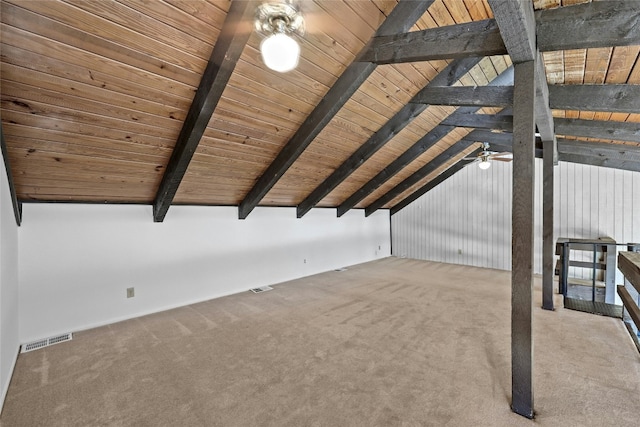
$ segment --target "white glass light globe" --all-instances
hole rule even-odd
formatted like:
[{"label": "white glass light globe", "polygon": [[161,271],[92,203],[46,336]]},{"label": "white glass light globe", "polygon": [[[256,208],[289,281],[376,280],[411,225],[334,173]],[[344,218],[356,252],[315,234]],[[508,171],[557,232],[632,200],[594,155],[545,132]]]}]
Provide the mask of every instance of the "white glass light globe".
[{"label": "white glass light globe", "polygon": [[483,170],[490,168],[491,164],[488,160],[484,159],[478,163],[478,167]]},{"label": "white glass light globe", "polygon": [[300,48],[297,42],[292,38],[282,33],[276,33],[263,40],[260,47],[263,60],[266,66],[278,72],[285,72],[293,70],[297,66],[300,52]]}]

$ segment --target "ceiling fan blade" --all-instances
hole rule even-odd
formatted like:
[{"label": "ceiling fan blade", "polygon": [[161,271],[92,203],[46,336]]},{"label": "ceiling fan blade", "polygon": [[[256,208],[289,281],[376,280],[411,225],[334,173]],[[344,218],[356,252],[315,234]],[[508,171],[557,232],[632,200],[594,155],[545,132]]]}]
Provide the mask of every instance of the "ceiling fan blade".
[{"label": "ceiling fan blade", "polygon": [[493,157],[495,158],[491,158],[491,161],[511,162],[512,160],[512,158],[500,157]]},{"label": "ceiling fan blade", "polygon": [[495,153],[490,155],[489,158],[492,159],[496,159],[500,158],[507,159],[512,159],[513,157],[513,153],[509,152],[497,152]]}]

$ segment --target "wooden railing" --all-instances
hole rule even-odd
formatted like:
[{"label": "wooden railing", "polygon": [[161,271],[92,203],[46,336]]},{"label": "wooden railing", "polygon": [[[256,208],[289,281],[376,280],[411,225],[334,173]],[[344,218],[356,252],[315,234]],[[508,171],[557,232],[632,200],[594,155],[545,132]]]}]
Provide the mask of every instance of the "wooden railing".
[{"label": "wooden railing", "polygon": [[[620,252],[618,255],[618,268],[624,275],[626,279],[636,291],[640,293],[640,252]],[[617,292],[623,303],[624,310],[627,312],[634,323],[637,330],[640,329],[640,308],[625,286],[617,285]],[[637,333],[627,325],[637,347],[640,351],[640,344]]]}]

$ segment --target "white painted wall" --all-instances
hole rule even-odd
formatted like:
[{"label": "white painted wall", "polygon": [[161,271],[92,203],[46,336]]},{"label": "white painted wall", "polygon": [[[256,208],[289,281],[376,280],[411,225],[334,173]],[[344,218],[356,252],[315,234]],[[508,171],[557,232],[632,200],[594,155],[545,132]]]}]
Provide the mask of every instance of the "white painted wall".
[{"label": "white painted wall", "polygon": [[[237,208],[172,206],[163,223],[154,223],[150,206],[116,205],[25,204],[20,235],[20,339],[22,343],[63,332],[80,330],[191,303],[297,278],[390,255],[390,229],[388,212],[383,211],[368,218],[358,209],[338,219],[334,209],[314,209],[302,219],[297,219],[295,208],[258,208],[245,220],[237,220]],[[135,287],[135,298],[126,299],[127,287]]]},{"label": "white painted wall", "polygon": [[[511,266],[511,200],[512,172],[511,163],[494,162],[490,169],[483,171],[473,165],[465,168],[393,216],[392,223],[393,255],[508,270]],[[611,237],[618,242],[640,242],[640,173],[570,163],[560,162],[556,169],[554,198],[555,218],[554,237],[584,238]],[[541,273],[542,209],[542,160],[536,159],[536,171],[535,272]],[[616,283],[622,283],[620,272]],[[590,272],[583,270],[585,278]]]},{"label": "white painted wall", "polygon": [[19,346],[18,331],[19,333],[18,298],[18,228],[15,221],[4,162],[0,154],[0,297],[0,412],[2,408],[18,353]]}]

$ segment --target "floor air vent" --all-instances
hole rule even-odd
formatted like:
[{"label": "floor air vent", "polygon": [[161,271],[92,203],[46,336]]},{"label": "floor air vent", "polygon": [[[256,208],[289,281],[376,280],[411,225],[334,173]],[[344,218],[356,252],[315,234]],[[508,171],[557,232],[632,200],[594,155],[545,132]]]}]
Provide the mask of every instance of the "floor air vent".
[{"label": "floor air vent", "polygon": [[23,345],[21,352],[24,353],[28,352],[49,346],[59,343],[72,340],[72,333],[66,333],[64,334],[58,335],[48,338],[36,341],[29,343]]},{"label": "floor air vent", "polygon": [[273,288],[269,286],[264,286],[262,287],[250,289],[251,292],[255,293],[259,293],[267,291],[274,289]]}]

